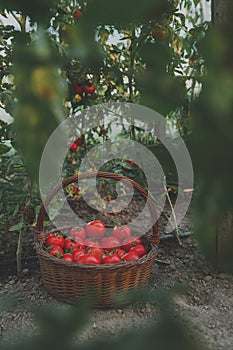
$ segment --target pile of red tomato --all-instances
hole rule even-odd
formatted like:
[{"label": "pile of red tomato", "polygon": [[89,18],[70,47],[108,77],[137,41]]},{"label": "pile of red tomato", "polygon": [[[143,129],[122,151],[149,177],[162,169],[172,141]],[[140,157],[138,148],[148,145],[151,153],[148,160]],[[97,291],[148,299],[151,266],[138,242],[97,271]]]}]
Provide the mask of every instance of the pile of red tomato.
[{"label": "pile of red tomato", "polygon": [[140,237],[133,237],[131,229],[128,225],[116,226],[111,230],[111,235],[105,236],[106,229],[104,223],[99,220],[93,220],[86,225],[85,228],[72,228],[67,236],[58,231],[51,233],[46,237],[45,248],[49,254],[66,261],[84,264],[114,264],[122,262],[126,262],[136,260],[147,254],[147,250]]}]

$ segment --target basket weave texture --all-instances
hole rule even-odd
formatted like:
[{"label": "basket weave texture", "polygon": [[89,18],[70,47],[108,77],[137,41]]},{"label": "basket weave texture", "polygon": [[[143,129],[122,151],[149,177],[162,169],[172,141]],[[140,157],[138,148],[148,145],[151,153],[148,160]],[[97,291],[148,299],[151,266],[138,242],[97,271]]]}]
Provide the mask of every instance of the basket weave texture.
[{"label": "basket weave texture", "polygon": [[94,302],[93,306],[96,308],[104,308],[116,306],[115,298],[123,294],[148,285],[154,263],[158,253],[159,237],[158,226],[157,221],[152,227],[150,231],[141,237],[143,241],[149,249],[148,253],[141,258],[130,262],[121,262],[116,264],[88,265],[68,262],[59,259],[48,254],[43,247],[46,237],[44,226],[44,219],[46,215],[46,211],[52,199],[58,191],[72,183],[85,179],[95,178],[107,178],[112,179],[130,184],[146,199],[151,215],[155,213],[156,209],[152,200],[147,191],[134,181],[122,175],[105,172],[93,172],[75,175],[65,180],[60,184],[54,187],[47,197],[39,212],[36,224],[35,233],[35,243],[40,265],[43,283],[48,292],[60,300],[70,303],[75,303],[89,295],[93,297]]}]

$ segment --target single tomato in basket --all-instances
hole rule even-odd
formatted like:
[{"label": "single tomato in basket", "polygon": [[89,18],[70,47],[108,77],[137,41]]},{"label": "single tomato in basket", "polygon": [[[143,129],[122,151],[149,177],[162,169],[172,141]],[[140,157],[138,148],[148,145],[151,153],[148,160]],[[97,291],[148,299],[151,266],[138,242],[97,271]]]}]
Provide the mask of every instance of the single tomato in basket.
[{"label": "single tomato in basket", "polygon": [[72,228],[69,233],[69,235],[70,237],[75,239],[75,241],[77,237],[78,238],[85,239],[86,235],[85,229],[80,227],[76,227],[78,228]]},{"label": "single tomato in basket", "polygon": [[137,237],[133,237],[125,239],[122,243],[122,247],[124,250],[129,251],[131,247],[139,245],[143,244],[142,243],[142,242],[141,238]]},{"label": "single tomato in basket", "polygon": [[129,251],[130,252],[135,252],[139,257],[139,258],[147,254],[147,250],[146,250],[145,246],[141,245],[136,245],[138,246],[131,247]]},{"label": "single tomato in basket", "polygon": [[121,243],[120,242],[118,238],[117,240],[117,238],[113,236],[108,236],[110,237],[106,237],[102,238],[101,242],[101,246],[107,251],[111,251],[115,248],[116,248],[120,247]]},{"label": "single tomato in basket", "polygon": [[99,247],[90,247],[87,249],[87,253],[91,254],[100,258],[105,254],[103,253],[105,253],[103,248]]},{"label": "single tomato in basket", "polygon": [[114,253],[113,254],[105,255],[103,255],[101,261],[103,262],[101,263],[108,264],[113,264],[121,262],[121,258],[118,254]]},{"label": "single tomato in basket", "polygon": [[89,238],[88,237],[85,241],[85,245],[87,248],[87,249],[91,247],[100,247],[100,245],[98,241],[95,241]]},{"label": "single tomato in basket", "polygon": [[138,260],[139,259],[139,255],[138,257],[137,253],[131,251],[131,252],[126,253],[125,255],[121,257],[122,261],[127,261],[127,262],[135,260]]},{"label": "single tomato in basket", "polygon": [[115,226],[112,231],[112,235],[122,241],[127,238],[129,238],[132,234],[132,232],[129,226],[128,225],[124,225],[122,226]]},{"label": "single tomato in basket", "polygon": [[78,252],[84,252],[85,249],[81,247],[77,247],[72,250],[72,255],[74,255]]},{"label": "single tomato in basket", "polygon": [[85,255],[85,253],[83,249],[74,249],[74,251],[72,253],[74,260],[74,261],[78,262],[76,261],[78,260],[80,256]]},{"label": "single tomato in basket", "polygon": [[113,253],[115,253],[119,255],[121,257],[126,254],[126,251],[125,250],[120,248],[117,248],[113,250]]},{"label": "single tomato in basket", "polygon": [[53,247],[49,252],[50,255],[60,258],[63,258],[64,254],[64,252],[60,246],[56,246],[54,245]]},{"label": "single tomato in basket", "polygon": [[63,260],[70,262],[74,262],[74,258],[72,254],[71,253],[68,253],[64,254],[64,255],[62,259]]},{"label": "single tomato in basket", "polygon": [[66,251],[71,251],[76,248],[77,248],[77,242],[74,242],[73,239],[72,241],[70,237],[66,237],[68,238],[65,238],[65,242],[64,249]]},{"label": "single tomato in basket", "polygon": [[86,254],[80,255],[76,261],[77,263],[88,264],[101,264],[101,260],[98,256],[87,253]]},{"label": "single tomato in basket", "polygon": [[87,234],[89,237],[100,238],[104,236],[105,231],[105,227],[104,223],[100,220],[93,220],[86,225],[85,230]]},{"label": "single tomato in basket", "polygon": [[51,233],[47,236],[46,241],[45,243],[46,247],[55,246],[60,246],[62,248],[64,247],[65,241],[64,237],[63,236],[60,232],[53,232],[55,233]]},{"label": "single tomato in basket", "polygon": [[75,241],[76,245],[77,248],[81,248],[84,249],[86,245],[84,240],[80,237],[76,237]]}]

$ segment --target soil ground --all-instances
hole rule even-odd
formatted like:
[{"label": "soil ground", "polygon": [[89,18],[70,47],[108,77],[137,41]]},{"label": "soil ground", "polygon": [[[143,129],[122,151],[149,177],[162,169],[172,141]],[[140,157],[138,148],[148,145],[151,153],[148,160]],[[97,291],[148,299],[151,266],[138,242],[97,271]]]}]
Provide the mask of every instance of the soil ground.
[{"label": "soil ground", "polygon": [[[199,250],[197,242],[192,236],[182,239],[183,247],[179,246],[175,240],[166,240],[161,242],[158,259],[155,263],[152,273],[151,286],[157,290],[168,289],[178,283],[187,288],[175,300],[176,312],[187,319],[195,333],[203,339],[204,349],[219,350],[233,350],[233,276],[229,274],[217,273],[205,260]],[[12,310],[5,310],[0,317],[0,334],[2,339],[7,341],[13,336],[17,336],[24,333],[28,335],[28,330],[36,330],[36,322],[29,306],[42,306],[51,303],[63,308],[64,303],[58,301],[46,292],[41,277],[38,262],[34,261],[24,265],[23,277],[20,282],[15,274],[15,266],[1,268],[0,291],[0,296],[13,294],[19,297],[20,303]],[[156,316],[156,312],[152,304],[146,303],[145,305],[135,304],[108,310],[94,310],[89,323],[81,334],[81,340],[94,339],[101,334],[108,334],[114,337],[117,333],[130,327],[138,327]],[[190,219],[188,214],[181,226],[181,232],[187,231],[190,226]],[[3,254],[9,258],[9,254]]]}]

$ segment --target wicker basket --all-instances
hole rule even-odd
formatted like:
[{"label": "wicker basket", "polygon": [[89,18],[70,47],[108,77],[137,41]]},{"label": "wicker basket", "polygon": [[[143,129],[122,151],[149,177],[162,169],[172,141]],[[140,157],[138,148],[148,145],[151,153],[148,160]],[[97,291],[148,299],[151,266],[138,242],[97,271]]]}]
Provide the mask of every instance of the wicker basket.
[{"label": "wicker basket", "polygon": [[70,184],[79,180],[96,177],[110,178],[130,184],[147,200],[148,205],[151,215],[156,210],[152,200],[146,191],[134,181],[121,175],[104,172],[97,173],[88,173],[79,175],[75,175],[65,180],[54,188],[48,195],[43,206],[40,209],[36,224],[35,237],[36,248],[39,259],[42,277],[44,285],[48,292],[59,299],[72,304],[89,295],[94,295],[95,302],[93,306],[97,308],[103,308],[115,306],[114,298],[123,294],[123,293],[132,291],[139,287],[143,287],[147,285],[150,278],[153,265],[158,252],[159,239],[158,224],[154,224],[149,232],[145,234],[142,238],[149,248],[148,253],[138,260],[116,264],[88,265],[72,263],[61,260],[48,254],[43,247],[46,237],[43,221],[46,215],[46,209],[54,196],[61,189]]}]

